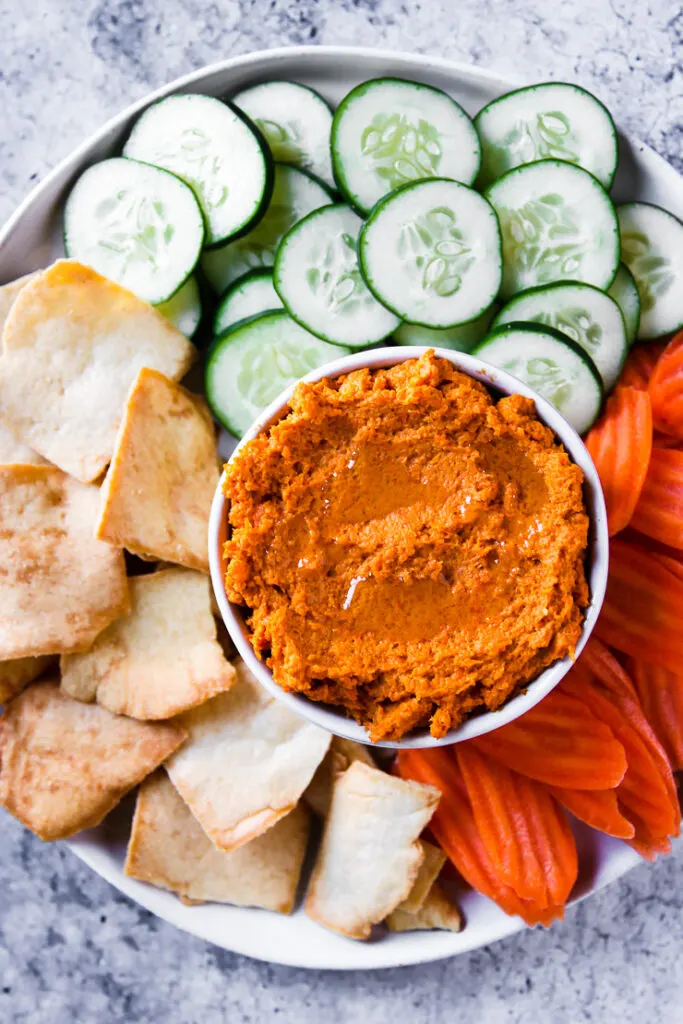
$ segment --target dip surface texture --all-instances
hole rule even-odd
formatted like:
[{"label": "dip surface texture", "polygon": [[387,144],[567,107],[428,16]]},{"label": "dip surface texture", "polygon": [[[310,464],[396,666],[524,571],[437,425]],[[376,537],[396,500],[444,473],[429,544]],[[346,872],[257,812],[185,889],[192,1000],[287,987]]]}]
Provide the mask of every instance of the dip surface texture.
[{"label": "dip surface texture", "polygon": [[583,567],[589,525],[582,494],[583,475],[550,431],[538,421],[533,402],[517,394],[495,402],[484,387],[431,352],[386,370],[363,370],[297,387],[287,415],[245,446],[228,467],[225,493],[230,501],[226,583],[228,599],[250,608],[251,643],[282,688],[340,707],[367,727],[373,740],[398,739],[408,731],[427,724],[437,738],[477,711],[497,708],[554,661],[574,651],[589,595]]}]

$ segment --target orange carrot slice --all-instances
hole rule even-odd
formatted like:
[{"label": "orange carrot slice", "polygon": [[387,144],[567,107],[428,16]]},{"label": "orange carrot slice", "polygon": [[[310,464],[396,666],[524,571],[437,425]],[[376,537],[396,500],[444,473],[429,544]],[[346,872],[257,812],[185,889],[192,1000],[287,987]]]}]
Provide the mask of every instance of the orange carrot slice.
[{"label": "orange carrot slice", "polygon": [[489,734],[469,742],[481,752],[516,771],[540,782],[561,787],[592,790],[612,789],[622,780],[627,768],[625,751],[609,727],[593,715],[585,704],[570,693],[556,689],[521,718]]},{"label": "orange carrot slice", "polygon": [[607,694],[623,716],[632,726],[646,745],[653,760],[656,764],[673,806],[677,823],[676,828],[680,827],[680,814],[676,785],[669,760],[651,725],[648,720],[638,696],[636,687],[626,669],[618,662],[613,653],[606,648],[596,637],[591,637],[582,654],[580,661],[594,676],[595,681],[606,690]]},{"label": "orange carrot slice", "polygon": [[587,435],[585,442],[600,477],[607,509],[608,529],[611,536],[624,529],[630,522],[645,480],[652,449],[652,415],[650,399],[647,391],[620,385],[608,399],[604,413]]},{"label": "orange carrot slice", "polygon": [[540,924],[547,925],[564,915],[564,907],[539,907],[531,901],[520,899],[511,887],[501,879],[497,865],[492,861],[479,834],[460,769],[455,758],[442,748],[426,750],[400,750],[395,768],[401,777],[431,784],[440,789],[443,795],[435,813],[430,822],[430,831],[461,876],[475,889],[492,900],[509,915],[520,915],[528,925]]},{"label": "orange carrot slice", "polygon": [[683,666],[680,673],[674,673],[667,669],[634,659],[630,659],[628,665],[630,675],[634,682],[646,717],[666,753],[674,771],[683,769]]},{"label": "orange carrot slice", "polygon": [[655,837],[645,825],[635,816],[633,816],[635,824],[635,836],[626,842],[642,857],[650,862],[654,862],[657,855],[666,855],[670,854],[672,849],[670,839],[666,836]]},{"label": "orange carrot slice", "polygon": [[625,817],[619,807],[616,790],[598,790],[590,791],[551,787],[550,792],[565,808],[577,818],[593,828],[606,834],[618,838],[629,839],[635,836],[635,826]]},{"label": "orange carrot slice", "polygon": [[510,770],[482,754],[471,744],[458,744],[457,759],[465,784],[477,827],[483,843],[492,860],[498,867],[502,878],[522,898],[531,900],[546,908],[550,902],[544,873],[531,836],[525,803],[527,796]]},{"label": "orange carrot slice", "polygon": [[666,343],[649,343],[635,345],[629,353],[617,386],[632,387],[641,390],[647,390],[649,381],[660,357],[666,348]]},{"label": "orange carrot slice", "polygon": [[607,692],[592,680],[586,669],[579,665],[572,670],[560,685],[571,687],[571,692],[579,696],[610,726],[625,748],[629,767],[617,791],[617,797],[627,816],[636,826],[636,837],[638,833],[636,819],[642,820],[652,835],[659,838],[677,834],[680,826],[680,818],[677,800],[671,791],[672,775],[669,781],[660,772],[660,759],[652,749],[653,733],[642,735]]},{"label": "orange carrot slice", "polygon": [[652,401],[653,421],[657,429],[667,434],[683,440],[683,332],[679,332],[670,342],[657,362],[650,378],[648,389]]},{"label": "orange carrot slice", "polygon": [[565,905],[578,877],[578,854],[574,837],[569,821],[564,809],[554,798],[547,787],[515,773],[517,786],[526,810],[532,842],[542,866],[548,890],[548,907]]},{"label": "orange carrot slice", "polygon": [[676,670],[683,662],[683,631],[680,624],[683,617],[683,582],[658,558],[653,557],[644,546],[615,537],[610,546],[610,566],[606,597],[594,634],[609,645],[626,654],[638,657],[646,650],[651,662]]},{"label": "orange carrot slice", "polygon": [[641,533],[678,550],[683,550],[683,451],[672,449],[654,448],[643,486],[632,517],[632,526]]}]

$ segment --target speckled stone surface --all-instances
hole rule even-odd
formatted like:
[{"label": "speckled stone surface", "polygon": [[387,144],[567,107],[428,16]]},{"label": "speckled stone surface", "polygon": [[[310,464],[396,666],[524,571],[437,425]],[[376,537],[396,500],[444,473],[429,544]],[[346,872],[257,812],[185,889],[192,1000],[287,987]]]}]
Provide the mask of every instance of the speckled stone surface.
[{"label": "speckled stone surface", "polygon": [[[426,1024],[479,1021],[489,1024],[612,1024],[673,1024],[683,1019],[683,850],[653,867],[645,865],[577,909],[549,933],[531,931],[459,959],[430,965],[364,974],[312,973],[260,964],[213,948],[178,932],[120,896],[60,846],[45,846],[0,812],[0,1021],[39,1024],[228,1021],[232,1024],[275,1020],[295,1024],[413,1021]],[[124,105],[175,76],[227,56],[288,43],[362,44],[438,54],[530,79],[559,78],[575,80],[598,92],[624,128],[640,136],[683,171],[683,9],[669,0],[294,0],[121,0],[2,0],[0,7],[0,219],[6,218],[39,178],[83,138]]]}]

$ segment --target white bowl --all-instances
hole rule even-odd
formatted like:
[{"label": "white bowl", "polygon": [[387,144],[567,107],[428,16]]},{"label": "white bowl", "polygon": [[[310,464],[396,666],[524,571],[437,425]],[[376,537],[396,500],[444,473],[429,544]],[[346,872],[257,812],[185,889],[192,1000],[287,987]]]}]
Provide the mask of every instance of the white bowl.
[{"label": "white bowl", "polygon": [[[591,523],[587,556],[587,576],[591,595],[575,656],[579,655],[592,631],[604,599],[608,566],[608,537],[605,504],[597,472],[581,438],[554,407],[530,388],[508,373],[483,362],[475,356],[438,348],[436,353],[499,395],[518,393],[534,399],[539,418],[554,431],[575,463],[583,470],[585,481],[584,496]],[[370,743],[366,729],[334,707],[312,701],[303,695],[284,691],[275,681],[270,670],[256,655],[251,645],[243,607],[228,601],[224,585],[225,569],[223,550],[227,534],[227,502],[223,492],[224,475],[222,476],[213,499],[209,530],[209,553],[212,583],[221,614],[231,638],[249,669],[269,692],[305,718],[336,735],[362,743]],[[411,733],[399,741],[379,741],[374,746],[396,749],[444,746],[485,734],[511,722],[532,708],[556,686],[571,667],[572,659],[566,657],[549,666],[518,695],[511,699],[499,710],[476,715],[438,740],[425,729]],[[358,352],[326,364],[305,377],[306,383],[337,376],[365,367],[388,367],[421,356],[424,347],[393,347]],[[286,411],[295,386],[289,386],[261,415],[243,437],[229,461],[251,440]]]}]

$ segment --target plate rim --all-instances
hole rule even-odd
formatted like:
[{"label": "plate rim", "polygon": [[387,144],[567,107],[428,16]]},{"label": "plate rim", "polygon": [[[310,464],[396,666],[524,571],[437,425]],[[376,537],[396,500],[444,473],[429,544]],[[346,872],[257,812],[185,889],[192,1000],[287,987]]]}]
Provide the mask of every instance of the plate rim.
[{"label": "plate rim", "polygon": [[[345,45],[296,45],[257,50],[223,59],[177,77],[129,104],[108,119],[59,161],[25,197],[0,229],[0,253],[30,211],[57,182],[111,134],[152,103],[181,89],[194,86],[215,75],[264,63],[276,66],[280,60],[305,60],[311,56],[330,59],[354,57],[360,60],[392,60],[476,82],[506,91],[528,84],[525,80],[449,58],[386,48]],[[65,842],[66,847],[93,871],[125,896],[166,922],[213,945],[265,962],[316,970],[375,970],[437,961],[478,949],[524,930],[527,926],[520,918],[502,917],[488,938],[450,950],[448,940],[457,938],[453,933],[411,933],[416,936],[438,935],[444,940],[434,948],[435,943],[425,943],[424,954],[411,948],[401,955],[402,944],[382,943],[387,954],[379,963],[362,963],[364,943],[351,943],[356,953],[347,963],[322,962],[311,964],[285,950],[279,957],[260,957],[256,949],[243,947],[239,934],[225,942],[208,937],[193,923],[176,921],[174,914],[157,905],[156,897],[171,897],[169,893],[151,888],[124,875],[120,866],[116,871],[95,853],[102,847],[93,848],[93,833],[86,833]],[[615,881],[641,862],[640,857],[623,842],[615,841],[616,845],[597,882],[567,905],[573,906]],[[672,166],[643,141],[629,134],[628,140],[637,145],[663,174],[680,177]]]},{"label": "plate rim", "polygon": [[4,244],[21,220],[29,207],[34,204],[61,174],[113,131],[133,116],[164,97],[222,71],[256,64],[267,58],[275,64],[281,58],[303,58],[315,54],[333,58],[352,53],[360,58],[393,58],[440,69],[447,72],[452,71],[490,82],[497,82],[502,87],[524,85],[522,80],[505,76],[478,66],[424,54],[413,54],[408,51],[350,45],[298,45],[256,50],[214,62],[174,79],[131,103],[109,118],[57,163],[26,196],[0,229],[0,247]]},{"label": "plate rim", "polygon": [[[363,962],[367,943],[328,932],[334,939],[344,943],[349,954],[344,963],[322,957],[315,964],[289,951],[289,946],[276,958],[262,955],[250,942],[244,942],[237,930],[236,941],[231,938],[230,944],[207,937],[201,926],[192,922],[176,920],[176,911],[201,909],[201,906],[186,907],[170,893],[116,872],[104,859],[100,846],[92,847],[91,833],[87,832],[65,843],[70,852],[99,876],[134,903],[179,930],[227,951],[259,961],[303,970],[360,971],[384,970],[436,962],[475,951],[524,931],[540,930],[542,926],[527,926],[521,918],[500,913],[496,918],[497,926],[496,933],[484,941],[461,942],[467,932],[432,931],[397,934],[391,933],[374,944],[374,948],[393,952],[374,963]],[[613,851],[597,882],[567,902],[567,911],[571,910],[609,886],[637,866],[645,863],[637,853],[620,840],[609,837]],[[412,946],[405,950],[402,944],[391,945],[391,939],[400,939],[409,935],[432,939],[416,954]],[[264,925],[272,915],[270,911],[230,906],[229,909],[245,913],[263,915]],[[460,949],[448,949],[453,939],[459,939]],[[168,911],[158,904],[173,899]],[[478,893],[471,891],[467,895],[483,899]],[[204,904],[220,909],[221,905]]]}]

